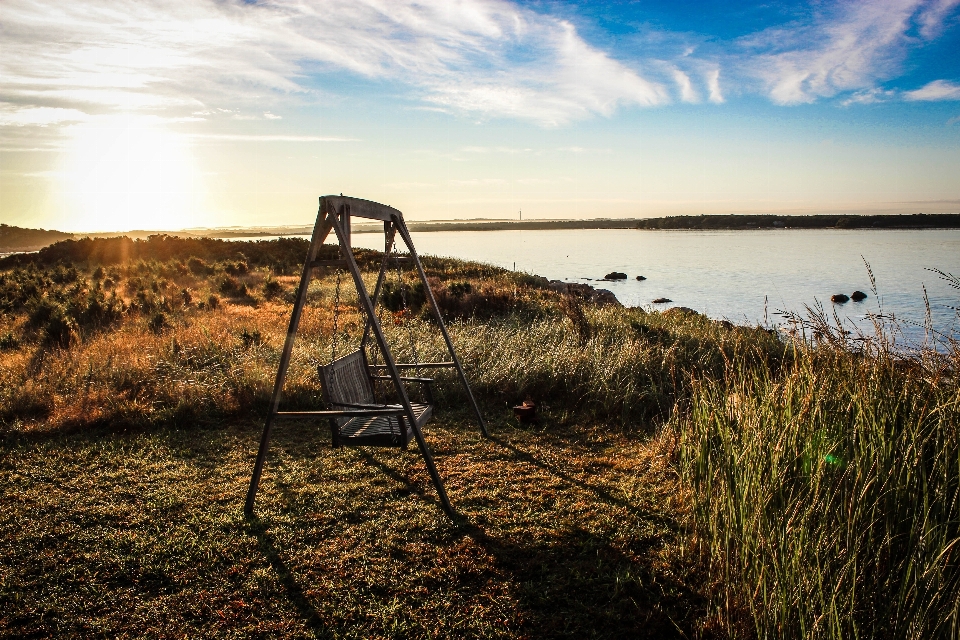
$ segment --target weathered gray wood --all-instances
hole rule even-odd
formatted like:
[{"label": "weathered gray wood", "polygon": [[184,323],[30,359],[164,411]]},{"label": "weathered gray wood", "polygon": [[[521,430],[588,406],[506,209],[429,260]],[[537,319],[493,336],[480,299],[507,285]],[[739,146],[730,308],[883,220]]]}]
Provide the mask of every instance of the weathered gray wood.
[{"label": "weathered gray wood", "polygon": [[276,417],[298,418],[317,417],[359,417],[382,416],[403,415],[405,411],[402,407],[397,406],[396,408],[377,408],[348,410],[300,411],[282,411],[275,414]]},{"label": "weathered gray wood", "polygon": [[365,285],[361,273],[351,250],[346,242],[345,235],[337,220],[333,219],[333,228],[340,242],[342,255],[347,262],[362,304],[371,323],[371,327],[394,383],[395,390],[404,408],[415,438],[445,511],[452,517],[454,512],[426,442],[418,425],[418,421],[397,369]]},{"label": "weathered gray wood", "polygon": [[[390,207],[368,201],[340,196],[323,196],[320,201],[316,224],[304,266],[279,365],[270,405],[244,509],[248,517],[253,514],[256,494],[265,464],[273,421],[278,418],[301,419],[318,418],[347,419],[340,423],[345,436],[344,445],[396,446],[397,430],[404,445],[412,436],[417,443],[445,511],[452,516],[454,512],[421,430],[432,414],[432,404],[413,403],[406,391],[405,382],[428,382],[428,378],[404,378],[398,373],[403,369],[455,367],[480,422],[481,431],[487,436],[485,424],[453,346],[400,212]],[[343,408],[327,411],[279,411],[279,405],[295,339],[313,272],[316,267],[345,267],[351,274],[362,306],[367,318],[360,353],[363,357],[363,371],[372,385],[373,378],[391,380],[400,403],[387,405],[362,402],[331,402],[331,406]],[[415,264],[431,307],[452,358],[451,362],[411,363],[397,364],[394,360],[375,312],[384,280],[388,262],[395,257],[389,254],[399,232],[411,254],[393,262],[410,260]],[[384,222],[385,252],[373,297],[368,293],[351,246],[351,216],[379,219]],[[341,260],[317,260],[318,250],[332,230],[336,233],[341,255]],[[387,364],[368,367],[363,348],[371,331]],[[371,371],[385,369],[390,376],[372,376]]]},{"label": "weathered gray wood", "polygon": [[346,268],[346,263],[342,260],[315,260],[310,263],[310,267],[313,268],[327,267],[330,268]]},{"label": "weathered gray wood", "polygon": [[[401,370],[407,369],[428,368],[454,368],[457,366],[455,362],[428,362],[426,363],[396,363],[396,367]],[[384,365],[369,365],[371,369],[378,370],[388,368]]]},{"label": "weathered gray wood", "polygon": [[488,431],[462,366],[456,353],[440,311],[426,277],[424,270],[402,217],[398,216],[395,220],[395,225],[408,249],[410,255],[413,259],[422,283],[424,291],[444,340],[451,358],[457,370],[462,384],[468,396],[476,415],[483,435],[489,437]]},{"label": "weathered gray wood", "polygon": [[332,195],[328,195],[321,198],[328,208],[325,212],[332,210],[339,211],[343,205],[349,206],[349,214],[352,216],[380,220],[388,222],[392,220],[394,215],[401,215],[399,211],[389,206],[374,202],[357,198]]},{"label": "weathered gray wood", "polygon": [[253,515],[256,494],[261,477],[269,445],[272,422],[278,411],[284,383],[297,331],[306,299],[307,293],[313,270],[310,264],[315,261],[320,247],[331,231],[336,215],[329,215],[325,210],[323,199],[321,198],[317,219],[309,248],[305,260],[298,291],[279,364],[271,399],[270,410],[266,419],[246,501],[244,511],[248,517]]},{"label": "weathered gray wood", "polygon": [[[372,298],[372,302],[374,309],[377,306],[385,278],[387,263],[393,244],[395,236],[395,229],[392,222],[384,222],[384,226],[385,246],[381,265]],[[361,339],[360,349],[364,350],[368,341],[370,329],[370,318],[366,318],[364,329]]]}]

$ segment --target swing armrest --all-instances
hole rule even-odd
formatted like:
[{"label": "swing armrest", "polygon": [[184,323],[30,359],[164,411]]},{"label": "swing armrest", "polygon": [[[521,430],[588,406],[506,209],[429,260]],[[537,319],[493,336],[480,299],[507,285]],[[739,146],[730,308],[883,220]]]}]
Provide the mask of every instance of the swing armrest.
[{"label": "swing armrest", "polygon": [[[417,383],[422,385],[421,389],[428,403],[432,405],[435,404],[435,399],[433,387],[434,379],[430,378],[410,377],[400,377],[399,381]],[[372,380],[391,381],[394,379],[389,376],[371,376]]]},{"label": "swing armrest", "polygon": [[386,406],[384,405],[368,405],[372,408],[365,408],[351,410],[315,411],[281,411],[272,415],[282,418],[337,417],[367,417],[401,415],[404,413],[404,409],[395,405]]},{"label": "swing armrest", "polygon": [[334,406],[358,409],[380,410],[389,411],[397,411],[402,412],[403,408],[399,405],[393,404],[389,405],[383,404],[346,403],[345,403],[336,402],[331,404]]},{"label": "swing armrest", "polygon": [[[416,377],[405,377],[401,376],[399,379],[406,382],[427,383],[427,384],[432,383],[436,380],[432,378]],[[393,378],[389,376],[371,376],[372,379],[377,380],[392,380]]]}]

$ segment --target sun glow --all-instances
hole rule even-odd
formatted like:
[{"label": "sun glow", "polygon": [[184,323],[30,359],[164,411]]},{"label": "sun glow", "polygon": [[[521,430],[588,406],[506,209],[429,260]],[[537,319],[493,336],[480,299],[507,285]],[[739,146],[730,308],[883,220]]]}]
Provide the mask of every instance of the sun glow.
[{"label": "sun glow", "polygon": [[189,145],[183,136],[169,131],[151,119],[128,116],[119,116],[96,120],[75,126],[67,147],[61,171],[63,229],[75,231],[124,231],[134,229],[175,230],[197,225],[200,192],[195,164]]}]

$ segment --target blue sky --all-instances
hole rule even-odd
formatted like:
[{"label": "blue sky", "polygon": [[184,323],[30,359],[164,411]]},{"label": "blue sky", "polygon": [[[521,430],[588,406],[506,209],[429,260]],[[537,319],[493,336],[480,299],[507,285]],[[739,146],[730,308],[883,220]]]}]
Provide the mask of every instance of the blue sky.
[{"label": "blue sky", "polygon": [[25,226],[80,230],[171,229],[206,226],[310,223],[318,195],[341,192],[397,205],[410,219],[508,218],[523,210],[525,218],[626,217],[680,214],[959,211],[960,201],[960,13],[959,0],[789,3],[543,2],[400,0],[234,2],[206,0],[106,1],[3,0],[0,11],[0,221]]}]

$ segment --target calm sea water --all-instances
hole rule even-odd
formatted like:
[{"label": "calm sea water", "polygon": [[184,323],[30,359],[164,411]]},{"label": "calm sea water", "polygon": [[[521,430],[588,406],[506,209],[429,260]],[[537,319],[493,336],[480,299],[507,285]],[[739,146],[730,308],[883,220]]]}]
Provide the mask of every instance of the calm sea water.
[{"label": "calm sea water", "polygon": [[[924,290],[926,286],[934,329],[960,336],[960,319],[953,307],[960,307],[960,293],[929,270],[935,268],[960,276],[960,230],[831,230],[663,231],[612,230],[487,231],[481,232],[427,232],[413,235],[418,253],[470,259],[566,281],[585,282],[612,291],[624,305],[652,307],[687,306],[715,318],[725,318],[737,323],[761,324],[782,321],[776,311],[804,311],[806,305],[814,306],[819,300],[830,313],[835,308],[843,320],[866,328],[865,315],[880,309],[906,322],[905,331],[913,340],[922,339],[925,311]],[[857,289],[870,295],[864,302],[833,305],[829,298],[836,293],[850,294]],[[354,246],[382,249],[383,237],[379,234],[354,234]],[[630,279],[617,282],[591,282],[612,271],[626,272]],[[880,299],[874,297],[864,260],[872,267]],[[653,305],[652,300],[663,297],[673,300],[670,304]],[[637,282],[635,276],[644,275],[648,280]]]}]

